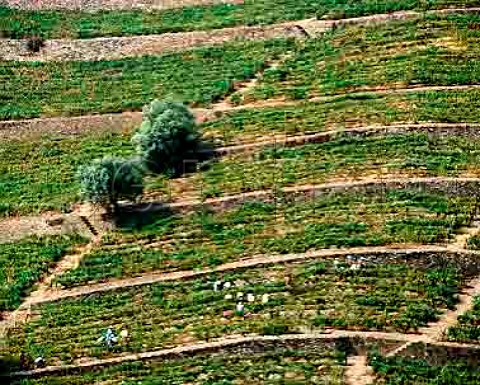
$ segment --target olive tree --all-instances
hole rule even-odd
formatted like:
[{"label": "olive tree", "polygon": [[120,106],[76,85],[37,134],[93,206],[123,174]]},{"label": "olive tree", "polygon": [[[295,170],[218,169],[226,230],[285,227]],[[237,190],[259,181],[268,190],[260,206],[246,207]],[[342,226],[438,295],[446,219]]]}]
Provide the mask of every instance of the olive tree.
[{"label": "olive tree", "polygon": [[112,207],[116,212],[118,207],[118,200],[123,199],[134,200],[143,193],[143,175],[144,173],[141,162],[137,159],[128,159],[107,157],[102,159],[98,159],[89,164],[81,166],[78,171],[78,177],[80,184],[81,193],[85,200],[92,203],[101,205],[107,208]]},{"label": "olive tree", "polygon": [[183,161],[196,155],[199,143],[199,136],[194,116],[186,106],[180,103],[162,102],[158,100],[154,100],[151,104],[146,106],[143,111],[143,120],[141,125],[134,135],[132,139],[139,155],[143,158],[146,168],[153,173],[170,172],[178,173]]}]

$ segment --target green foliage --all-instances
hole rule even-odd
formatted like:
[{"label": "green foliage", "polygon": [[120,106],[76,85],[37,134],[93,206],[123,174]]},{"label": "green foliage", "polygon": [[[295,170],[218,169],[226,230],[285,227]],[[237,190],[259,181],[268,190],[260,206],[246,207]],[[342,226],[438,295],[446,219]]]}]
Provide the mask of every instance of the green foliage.
[{"label": "green foliage", "polygon": [[63,61],[32,62],[4,61],[0,67],[0,77],[8,77],[9,81],[4,83],[1,96],[9,102],[0,104],[0,119],[15,119],[41,116],[76,116],[95,112],[104,113],[138,110],[155,98],[188,103],[192,106],[207,106],[229,94],[235,82],[251,79],[267,62],[275,59],[296,44],[294,40],[275,39],[263,41],[235,41],[220,45],[192,49],[149,56],[131,57],[115,60],[81,61]]},{"label": "green foliage", "polygon": [[[10,352],[21,350],[30,356],[40,348],[51,359],[60,359],[66,363],[84,356],[104,358],[113,354],[144,351],[178,345],[185,337],[192,343],[239,334],[265,334],[304,333],[305,327],[315,333],[323,330],[325,325],[354,330],[413,330],[428,323],[453,300],[461,285],[461,278],[454,268],[436,265],[422,266],[424,261],[419,261],[419,266],[386,260],[366,263],[359,269],[352,269],[348,258],[338,258],[336,262],[329,258],[320,258],[307,261],[268,265],[207,275],[197,278],[122,289],[64,300],[42,305],[35,309],[40,316],[15,331],[8,343]],[[115,353],[97,349],[94,335],[110,325],[128,329],[132,340],[120,343]],[[427,275],[438,270],[448,276],[452,293],[446,296],[431,288],[439,284],[430,280]],[[245,317],[235,313],[238,292],[254,296],[253,300],[244,301]],[[356,302],[360,288],[362,294],[375,295],[382,299],[382,305]],[[217,280],[233,283],[231,287],[215,291],[213,283]],[[222,314],[227,310],[233,313],[226,317]],[[432,308],[432,313],[423,310]],[[65,333],[72,338],[65,339]],[[319,322],[321,316],[325,322]]]},{"label": "green foliage", "polygon": [[14,382],[9,376],[11,373],[21,369],[21,363],[18,357],[7,355],[5,356],[0,356],[0,381],[5,385],[12,385]]},{"label": "green foliage", "polygon": [[76,177],[76,173],[79,167],[96,159],[112,154],[121,157],[129,157],[134,155],[134,149],[130,142],[130,135],[99,130],[101,132],[90,132],[78,135],[57,136],[53,134],[33,139],[29,137],[14,138],[2,140],[0,151],[0,216],[33,213],[52,210],[69,212],[73,205],[81,201],[79,181]]},{"label": "green foliage", "polygon": [[[476,173],[480,158],[480,141],[473,138],[416,134],[389,136],[380,135],[369,138],[340,138],[321,144],[311,144],[296,148],[267,149],[245,156],[225,157],[207,169],[191,177],[190,189],[200,197],[200,186],[205,197],[299,183],[321,183],[340,176],[355,178],[381,169],[390,174],[400,172],[410,175],[449,176],[461,176],[466,171]],[[344,99],[329,103],[309,103],[294,107],[253,109],[229,113],[218,120],[200,126],[202,136],[221,145],[230,145],[272,135],[317,132],[327,129],[341,129],[347,123],[357,125],[389,124],[402,121],[479,122],[480,92],[476,90],[408,94],[385,98],[377,97],[368,100]],[[130,140],[130,133],[110,133],[103,127],[96,132],[89,132],[76,136],[58,136],[50,133],[33,141],[23,138],[3,140],[0,152],[0,216],[37,212],[41,210],[68,210],[71,205],[80,201],[78,182],[74,175],[79,166],[93,159],[112,154],[125,157],[134,156],[135,150]],[[146,188],[168,196],[169,190],[164,177],[146,178]],[[390,106],[398,104],[403,105],[402,110]]]},{"label": "green foliage", "polygon": [[153,173],[157,173],[171,171],[179,172],[184,160],[194,158],[199,144],[199,135],[196,127],[195,118],[188,108],[182,104],[176,103],[162,102],[158,100],[154,100],[151,104],[145,107],[143,111],[143,121],[140,127],[132,138],[133,142],[136,146],[138,154],[142,157],[146,167]]},{"label": "green foliage", "polygon": [[467,248],[474,250],[480,250],[480,235],[474,235],[470,237],[469,237],[467,241]]},{"label": "green foliage", "polygon": [[[389,175],[400,172],[404,175],[436,176],[441,175],[460,175],[467,168],[471,170],[480,162],[480,141],[470,138],[450,136],[446,137],[415,133],[388,135],[379,134],[366,137],[353,137],[343,136],[339,133],[337,138],[331,138],[328,142],[304,145],[291,148],[277,146],[260,150],[247,155],[241,154],[222,157],[219,161],[214,163],[206,170],[192,176],[192,190],[200,190],[200,185],[204,197],[218,196],[297,184],[324,183],[339,175],[345,178],[360,178],[375,172],[379,177],[382,173]],[[391,226],[394,231],[402,227],[407,231],[409,224],[399,223]],[[425,228],[424,232],[428,233],[431,229]],[[411,166],[414,159],[417,166]]]},{"label": "green foliage", "polygon": [[[421,85],[449,85],[474,84],[480,82],[480,65],[471,63],[470,55],[475,56],[480,54],[478,47],[479,32],[471,29],[467,21],[479,23],[478,15],[461,15],[453,18],[436,17],[418,21],[406,21],[373,26],[363,25],[339,29],[317,39],[308,39],[303,47],[299,47],[289,59],[273,71],[266,71],[259,83],[244,94],[244,102],[273,98],[306,99],[319,96],[376,90],[379,86],[383,88],[402,88]],[[454,45],[447,45],[439,42],[445,39],[455,41]]]},{"label": "green foliage", "polygon": [[263,326],[263,330],[262,330],[264,335],[278,335],[287,334],[289,327],[287,324],[281,323],[267,323]]},{"label": "green foliage", "polygon": [[[479,122],[480,92],[474,89],[464,90],[413,92],[406,95],[382,95],[368,94],[368,99],[351,96],[340,97],[330,102],[313,103],[307,102],[293,106],[267,107],[231,111],[220,118],[203,124],[201,128],[206,138],[213,140],[220,145],[236,145],[240,140],[253,142],[260,137],[266,138],[272,135],[301,134],[319,132],[327,130],[342,130],[346,127],[377,125],[387,125],[403,122]],[[429,160],[418,157],[410,160],[410,162],[425,162]],[[461,152],[462,157],[466,156],[465,152]]]},{"label": "green foliage", "polygon": [[[154,98],[187,103],[191,106],[207,106],[232,93],[236,83],[250,79],[270,62],[287,53],[293,56],[281,68],[269,71],[244,99],[245,102],[268,97],[308,97],[343,92],[371,90],[383,86],[434,85],[471,84],[480,82],[479,52],[476,42],[479,34],[471,33],[464,19],[454,19],[447,21],[435,21],[435,29],[427,23],[400,22],[393,31],[385,27],[346,28],[344,33],[310,41],[304,45],[293,39],[274,39],[262,41],[233,41],[220,46],[206,47],[159,55],[112,60],[33,63],[17,62],[5,62],[0,68],[0,76],[9,77],[2,94],[10,101],[0,107],[0,117],[7,119],[38,116],[79,115],[95,112],[102,113],[138,110]],[[437,47],[439,41],[459,39],[460,34],[469,53],[468,57],[460,50],[449,45]],[[389,46],[412,46],[420,46],[407,52],[392,51]],[[359,56],[356,49],[371,45],[376,49],[367,49]],[[318,70],[324,61],[328,63],[326,70]],[[425,35],[425,31],[434,31],[434,36]],[[377,47],[387,51],[378,54]],[[355,39],[351,35],[356,33],[359,37]],[[386,115],[390,109],[381,113]]]},{"label": "green foliage", "polygon": [[[343,385],[343,366],[341,361],[342,353],[328,347],[315,346],[314,351],[289,347],[276,346],[274,350],[267,345],[259,352],[254,351],[250,354],[246,354],[240,349],[234,349],[230,352],[216,353],[217,352],[199,353],[192,356],[181,356],[159,360],[127,362],[90,371],[63,373],[46,377],[19,379],[14,385],[88,385],[107,382],[111,385],[127,385],[140,384],[147,385],[170,384],[226,385],[237,384],[257,384],[259,379],[266,379],[260,383],[275,385],[283,384],[318,383],[332,385]],[[296,376],[298,381],[292,382],[292,373]]]},{"label": "green foliage", "polygon": [[464,361],[460,360],[452,360],[442,365],[433,365],[424,360],[401,357],[383,357],[378,354],[371,358],[370,363],[376,373],[379,377],[378,383],[389,385],[473,385],[478,384],[479,368]]},{"label": "green foliage", "polygon": [[27,238],[20,241],[0,244],[0,311],[15,309],[22,301],[24,297],[41,276],[45,272],[56,262],[70,250],[72,246],[85,242],[85,239],[78,236],[56,236],[54,237],[32,238]]},{"label": "green foliage", "polygon": [[446,333],[446,337],[451,341],[461,342],[480,343],[480,296],[475,296],[473,303],[473,308],[458,317],[458,320],[456,325],[449,328]]},{"label": "green foliage", "polygon": [[[94,250],[84,258],[81,265],[58,279],[59,284],[70,286],[111,277],[133,276],[149,271],[162,271],[195,269],[234,261],[261,254],[299,253],[321,248],[395,244],[400,242],[409,243],[429,243],[433,241],[449,239],[457,227],[469,222],[469,213],[475,201],[470,197],[450,197],[440,194],[419,193],[414,191],[393,193],[387,191],[386,195],[356,192],[338,193],[292,204],[289,200],[277,199],[276,203],[248,203],[217,212],[193,213],[176,216],[156,213],[147,218],[144,213],[141,217],[144,222],[122,232],[109,234],[104,246]],[[408,233],[399,228],[398,234],[389,226],[392,220],[409,222]],[[137,242],[158,242],[166,247],[144,249],[136,246]]]},{"label": "green foliage", "polygon": [[123,10],[79,11],[57,10],[28,11],[0,6],[0,33],[4,37],[21,38],[32,31],[44,34],[50,38],[89,38],[103,36],[119,36],[155,34],[229,27],[233,26],[267,24],[284,21],[305,19],[315,17],[338,18],[413,9],[421,10],[460,6],[465,7],[479,5],[475,0],[388,0],[380,2],[373,0],[362,0],[351,3],[344,0],[258,0],[247,0],[236,4],[216,4],[208,6],[192,6],[174,9],[160,10]]},{"label": "green foliage", "polygon": [[111,204],[115,205],[119,199],[128,199],[133,200],[143,193],[143,169],[138,159],[126,159],[106,157],[100,160],[95,160],[92,164],[81,166],[78,172],[78,176],[81,192],[85,200],[95,204],[99,204],[106,205]]}]

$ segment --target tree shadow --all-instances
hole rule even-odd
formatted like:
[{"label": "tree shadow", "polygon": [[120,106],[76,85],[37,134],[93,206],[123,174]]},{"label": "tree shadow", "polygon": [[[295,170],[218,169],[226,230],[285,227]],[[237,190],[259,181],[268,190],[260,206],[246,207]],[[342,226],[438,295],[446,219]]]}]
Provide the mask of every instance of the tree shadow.
[{"label": "tree shadow", "polygon": [[116,229],[124,231],[131,231],[148,230],[148,228],[153,227],[153,228],[160,223],[165,222],[165,220],[172,220],[178,218],[178,212],[171,209],[168,204],[166,204],[159,202],[142,202],[140,203],[136,203],[126,204],[119,207],[113,219],[114,224]]},{"label": "tree shadow", "polygon": [[25,362],[21,362],[20,358],[13,356],[0,356],[0,383],[7,385],[13,384],[18,382],[14,380],[11,375],[15,372],[23,370],[27,370],[30,369]]},{"label": "tree shadow", "polygon": [[196,151],[191,153],[181,162],[175,165],[170,176],[172,179],[179,178],[187,174],[191,174],[200,171],[205,171],[210,167],[212,163],[217,162],[220,156],[215,150],[214,144],[208,141],[199,141]]},{"label": "tree shadow", "polygon": [[[124,231],[134,231],[147,228],[159,222],[169,218],[174,219],[178,217],[182,210],[174,210],[169,204],[157,201],[152,202],[142,202],[123,204],[117,206],[111,220],[116,229]],[[172,179],[180,178],[188,174],[192,174],[200,171],[204,171],[209,169],[213,163],[217,162],[221,155],[215,149],[213,143],[206,141],[199,141],[196,151],[177,165],[169,176]]]}]

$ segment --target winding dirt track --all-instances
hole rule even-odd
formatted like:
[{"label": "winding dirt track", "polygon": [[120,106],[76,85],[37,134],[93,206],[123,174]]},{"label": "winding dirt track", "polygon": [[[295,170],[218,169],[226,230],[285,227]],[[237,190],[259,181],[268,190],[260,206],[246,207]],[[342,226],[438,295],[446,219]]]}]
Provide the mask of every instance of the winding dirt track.
[{"label": "winding dirt track", "polygon": [[459,294],[459,301],[456,306],[455,309],[447,311],[437,322],[430,324],[426,327],[419,329],[420,333],[434,341],[440,341],[444,336],[444,334],[449,327],[454,326],[459,316],[472,309],[473,307],[473,297],[480,294],[480,276],[477,276],[469,282],[464,290]]},{"label": "winding dirt track", "polygon": [[37,300],[47,295],[50,290],[50,287],[54,279],[60,275],[77,267],[85,255],[89,253],[94,246],[94,245],[99,243],[100,239],[99,237],[93,237],[88,243],[82,246],[78,247],[71,253],[62,258],[51,271],[44,275],[37,284],[37,288],[26,297],[22,303],[16,310],[9,312],[4,312],[1,314],[0,331],[3,335],[8,328],[15,327],[16,323],[21,323],[27,320],[31,314],[31,305]]},{"label": "winding dirt track", "polygon": [[368,357],[365,355],[360,355],[358,356],[352,356],[348,357],[347,361],[347,365],[345,369],[344,376],[345,385],[369,385],[374,383],[375,378],[371,369],[368,364]]}]

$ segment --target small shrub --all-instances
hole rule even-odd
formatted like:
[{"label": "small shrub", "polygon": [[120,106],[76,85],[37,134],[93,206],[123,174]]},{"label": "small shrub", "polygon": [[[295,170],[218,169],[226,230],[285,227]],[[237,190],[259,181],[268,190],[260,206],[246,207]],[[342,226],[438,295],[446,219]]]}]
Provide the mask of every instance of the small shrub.
[{"label": "small shrub", "polygon": [[467,240],[467,248],[470,249],[475,250],[479,250],[480,248],[480,236],[476,235],[471,237]]},{"label": "small shrub", "polygon": [[403,314],[398,319],[394,320],[393,324],[399,329],[405,332],[412,330],[416,331],[419,327],[424,326],[429,322],[437,320],[437,311],[429,306],[425,304],[409,304]]},{"label": "small shrub", "polygon": [[26,41],[28,51],[36,53],[38,53],[43,46],[44,48],[44,42],[43,38],[39,35],[34,35],[27,37],[27,43]]},{"label": "small shrub", "polygon": [[313,325],[317,327],[324,327],[326,326],[328,322],[325,316],[321,314],[320,314],[316,316],[313,321]]},{"label": "small shrub", "polygon": [[239,105],[242,104],[243,100],[244,99],[242,94],[240,93],[234,93],[230,98],[230,102],[235,105]]}]

